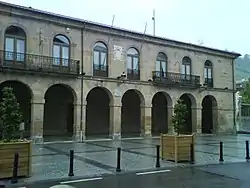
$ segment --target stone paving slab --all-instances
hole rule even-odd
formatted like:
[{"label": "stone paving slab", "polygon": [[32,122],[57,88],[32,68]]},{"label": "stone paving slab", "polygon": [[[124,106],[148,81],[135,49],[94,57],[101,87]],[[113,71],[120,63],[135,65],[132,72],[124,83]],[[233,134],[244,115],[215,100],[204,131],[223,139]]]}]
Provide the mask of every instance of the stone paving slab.
[{"label": "stone paving slab", "polygon": [[[240,163],[235,163],[216,165],[210,165],[202,167],[199,167],[197,168],[203,171],[212,173],[225,176],[238,179],[241,180],[248,180],[249,182],[250,172],[250,163],[248,162]],[[249,185],[248,186],[249,188]]]},{"label": "stone paving slab", "polygon": [[[155,168],[156,160],[156,158],[154,157],[143,156],[143,155],[131,153],[130,152],[122,151],[121,156],[121,169],[124,171],[130,171],[139,170],[150,169]],[[76,154],[76,156],[87,157],[85,158],[91,159],[100,163],[103,163],[114,168],[115,170],[117,162],[116,155],[116,151],[106,151],[108,152],[103,152],[96,154],[90,153]],[[161,164],[162,167],[171,167],[176,166],[174,165],[176,164],[165,161],[164,160]]]},{"label": "stone paving slab", "polygon": [[106,149],[103,148],[103,147],[95,145],[91,145],[91,147],[89,144],[85,143],[59,143],[61,144],[55,143],[57,144],[48,144],[44,145],[44,148],[48,148],[50,147],[60,150],[62,152],[68,152],[69,154],[70,150],[74,150],[76,152],[74,153],[89,152],[98,152]]}]

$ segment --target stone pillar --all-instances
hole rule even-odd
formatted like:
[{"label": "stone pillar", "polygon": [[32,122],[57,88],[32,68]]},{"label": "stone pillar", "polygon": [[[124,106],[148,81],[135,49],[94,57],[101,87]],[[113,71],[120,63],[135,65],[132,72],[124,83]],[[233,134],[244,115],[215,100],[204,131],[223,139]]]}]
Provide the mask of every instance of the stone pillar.
[{"label": "stone pillar", "polygon": [[86,136],[85,138],[85,121],[86,107],[87,106],[83,105],[82,110],[82,120],[81,117],[81,105],[80,103],[76,103],[75,105],[74,103],[74,138],[73,138],[76,142],[80,142],[84,140],[85,140]]},{"label": "stone pillar", "polygon": [[173,107],[174,106],[170,105],[167,107],[167,111],[168,125],[168,133],[172,134],[173,132],[174,134],[174,129],[172,125],[172,121],[173,111]]},{"label": "stone pillar", "polygon": [[152,122],[151,111],[152,113],[152,105],[148,105],[141,108],[142,121],[140,122],[142,122],[141,131],[141,136],[149,137],[151,136]]},{"label": "stone pillar", "polygon": [[110,106],[110,137],[115,140],[117,140],[121,139],[121,103],[120,105],[116,105]]},{"label": "stone pillar", "polygon": [[36,98],[31,101],[31,138],[34,143],[43,143],[43,128],[44,110],[44,106],[45,100],[41,98],[42,99],[36,99]]},{"label": "stone pillar", "polygon": [[[193,125],[193,132],[195,132],[195,131],[199,134],[203,133],[202,132],[202,109],[201,105],[197,105],[197,108],[192,108],[192,112],[194,112],[195,113],[192,120],[194,122]],[[196,128],[195,126],[196,124]]]}]

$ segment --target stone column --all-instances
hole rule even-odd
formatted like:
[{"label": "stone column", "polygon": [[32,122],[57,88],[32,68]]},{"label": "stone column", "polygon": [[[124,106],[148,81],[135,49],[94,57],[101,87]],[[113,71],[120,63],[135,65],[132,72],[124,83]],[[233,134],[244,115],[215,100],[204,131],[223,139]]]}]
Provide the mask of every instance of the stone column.
[{"label": "stone column", "polygon": [[[197,106],[198,107],[193,109],[192,107],[192,114],[193,112],[195,113],[192,120],[194,123],[193,122],[193,132],[195,131],[199,134],[203,133],[202,132],[202,109],[201,105],[197,105]],[[196,124],[196,127],[194,127],[195,126]]]},{"label": "stone column", "polygon": [[110,106],[110,137],[115,140],[121,139],[121,103],[120,105],[116,105]]},{"label": "stone column", "polygon": [[31,103],[31,138],[34,143],[43,143],[43,128],[44,110],[44,106],[45,100],[41,98],[42,99],[36,99],[35,97]]},{"label": "stone column", "polygon": [[152,105],[149,105],[148,103],[148,105],[141,108],[142,121],[141,132],[141,136],[150,137],[151,135],[152,123],[152,119],[151,115],[152,111]]},{"label": "stone column", "polygon": [[171,105],[170,104],[167,108],[167,114],[168,118],[167,116],[168,120],[168,133],[172,134],[173,132],[174,134],[174,130],[172,124],[173,109],[173,106]]},{"label": "stone column", "polygon": [[74,103],[74,139],[76,142],[80,142],[84,140],[85,140],[86,136],[85,138],[85,121],[86,107],[87,106],[83,105],[82,110],[82,120],[81,117],[81,105],[80,103],[76,103],[75,105]]}]

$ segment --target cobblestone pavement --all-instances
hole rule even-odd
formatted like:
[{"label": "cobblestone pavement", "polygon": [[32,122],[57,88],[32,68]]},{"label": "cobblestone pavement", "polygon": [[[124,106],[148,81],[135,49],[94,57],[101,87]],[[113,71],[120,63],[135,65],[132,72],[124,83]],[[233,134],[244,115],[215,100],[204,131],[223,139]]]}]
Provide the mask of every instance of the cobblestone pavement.
[{"label": "cobblestone pavement", "polygon": [[[33,176],[30,178],[19,180],[22,182],[28,182],[61,178],[65,178],[68,176],[69,158],[69,152],[72,148],[75,152],[74,167],[74,172],[75,176],[79,177],[103,175],[115,174],[116,164],[116,147],[122,147],[122,156],[121,165],[122,171],[129,172],[134,171],[138,171],[155,168],[156,154],[156,145],[159,144],[159,138],[148,138],[146,139],[127,139],[120,141],[90,141],[83,143],[58,143],[39,145],[33,145],[33,157],[32,161],[33,165]],[[195,150],[196,160],[195,165],[219,164],[219,142],[223,140],[224,146],[224,157],[225,163],[238,162],[245,162],[245,141],[250,138],[248,135],[229,136],[214,136],[210,135],[206,136],[197,136]],[[161,167],[168,168],[178,166],[190,166],[190,164],[176,164],[172,162],[161,161]]]}]

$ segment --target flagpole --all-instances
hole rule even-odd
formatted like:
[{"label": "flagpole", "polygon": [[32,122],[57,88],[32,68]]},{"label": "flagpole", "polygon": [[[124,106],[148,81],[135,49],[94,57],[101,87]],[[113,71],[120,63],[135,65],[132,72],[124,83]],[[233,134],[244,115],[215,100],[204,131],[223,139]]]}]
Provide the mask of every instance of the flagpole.
[{"label": "flagpole", "polygon": [[155,9],[153,9],[153,18],[152,16],[153,24],[153,36],[155,36]]}]

